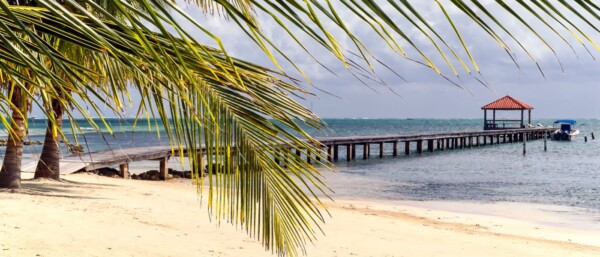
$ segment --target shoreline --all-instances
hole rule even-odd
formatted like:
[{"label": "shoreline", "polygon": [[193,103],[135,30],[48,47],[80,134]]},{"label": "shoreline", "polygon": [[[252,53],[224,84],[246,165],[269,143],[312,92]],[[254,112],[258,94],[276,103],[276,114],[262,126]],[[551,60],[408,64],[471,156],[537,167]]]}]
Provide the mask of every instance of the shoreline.
[{"label": "shoreline", "polygon": [[[205,200],[200,202],[194,185],[176,180],[158,182],[110,178],[86,174],[64,175],[64,182],[23,180],[24,189],[19,194],[0,190],[0,202],[4,203],[0,211],[0,256],[7,256],[90,256],[276,256],[263,249],[258,241],[251,239],[242,231],[226,223],[209,222]],[[333,195],[335,202],[325,201],[332,218],[327,216],[322,228],[325,235],[318,234],[317,241],[307,246],[307,256],[558,256],[600,256],[600,231],[595,227],[561,226],[561,222],[569,225],[569,217],[541,210],[553,206],[508,203],[474,203],[359,200],[338,199]],[[564,207],[549,210],[564,211]]]}]

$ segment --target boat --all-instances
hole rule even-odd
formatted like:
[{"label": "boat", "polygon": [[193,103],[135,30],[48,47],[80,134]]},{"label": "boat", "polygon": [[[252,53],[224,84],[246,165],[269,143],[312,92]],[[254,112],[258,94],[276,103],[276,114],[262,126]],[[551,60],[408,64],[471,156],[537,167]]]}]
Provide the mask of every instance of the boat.
[{"label": "boat", "polygon": [[553,123],[553,127],[557,125],[561,125],[560,126],[557,130],[552,133],[552,140],[559,141],[570,141],[576,136],[580,133],[579,130],[573,129],[573,125],[577,124],[575,120],[557,120]]}]

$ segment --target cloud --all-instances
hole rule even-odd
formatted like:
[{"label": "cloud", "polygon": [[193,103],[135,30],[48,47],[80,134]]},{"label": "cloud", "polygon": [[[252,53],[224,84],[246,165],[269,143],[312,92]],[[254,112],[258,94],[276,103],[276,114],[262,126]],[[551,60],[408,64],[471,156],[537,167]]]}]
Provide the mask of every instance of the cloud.
[{"label": "cloud", "polygon": [[[496,25],[491,25],[508,44],[518,65],[514,64],[509,55],[482,29],[448,1],[442,1],[446,10],[451,16],[482,71],[483,77],[467,74],[460,64],[444,46],[440,44],[453,66],[460,72],[460,78],[455,77],[437,50],[423,34],[387,4],[382,5],[392,18],[410,38],[433,62],[437,64],[445,75],[463,88],[457,87],[430,69],[407,59],[399,53],[395,52],[367,25],[338,1],[333,1],[335,9],[344,20],[347,28],[365,44],[376,59],[386,64],[393,72],[371,59],[376,75],[375,80],[384,81],[384,85],[360,76],[359,68],[350,70],[370,86],[365,86],[334,56],[307,35],[294,30],[302,44],[323,64],[333,73],[324,68],[308,54],[272,19],[263,12],[257,13],[264,34],[292,60],[298,67],[304,71],[317,88],[330,92],[338,97],[327,96],[314,87],[315,96],[300,101],[323,117],[434,117],[438,118],[451,117],[481,118],[480,106],[506,94],[510,94],[535,106],[534,117],[599,117],[600,107],[595,98],[599,92],[595,83],[599,79],[598,65],[581,45],[560,25],[553,23],[553,27],[573,45],[575,52],[541,22],[534,22],[533,30],[540,34],[556,52],[565,68],[564,75],[554,54],[526,27],[495,3],[485,2],[486,7],[490,8],[502,23],[526,48],[543,69],[546,80],[526,52]],[[207,30],[218,36],[230,55],[274,68],[273,64],[257,46],[230,20],[220,17],[203,14],[197,7],[190,6],[185,9]],[[448,44],[473,72],[473,67],[461,43],[438,6],[431,1],[412,1],[415,7],[423,16],[444,38]],[[324,23],[344,49],[359,53],[351,39],[329,21]],[[421,57],[409,43],[395,35],[394,37],[407,52],[408,57],[422,62]],[[199,41],[217,47],[216,41],[195,28],[192,32]],[[294,77],[301,78],[300,74],[281,56],[277,56],[284,70]],[[513,1],[506,2],[522,15],[528,12]],[[364,69],[369,70],[365,62],[347,53],[349,58],[361,64]],[[584,22],[579,21],[575,24],[586,31],[593,31]],[[596,50],[586,42],[593,55],[598,55]],[[524,15],[528,22],[536,19],[530,15]],[[569,13],[564,7],[558,6],[561,13]],[[577,104],[556,104],[571,100]],[[478,82],[475,77],[487,83],[487,87]],[[192,26],[182,22],[183,26],[192,30]],[[395,95],[389,89],[396,91],[400,96]],[[399,73],[406,81],[394,74]]]}]

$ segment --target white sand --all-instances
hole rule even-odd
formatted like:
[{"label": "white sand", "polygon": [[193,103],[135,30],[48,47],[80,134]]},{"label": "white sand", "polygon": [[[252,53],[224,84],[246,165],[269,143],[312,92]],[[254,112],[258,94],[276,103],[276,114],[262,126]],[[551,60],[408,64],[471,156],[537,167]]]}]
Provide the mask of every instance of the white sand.
[{"label": "white sand", "polygon": [[[24,189],[17,193],[0,190],[0,256],[258,256],[272,256],[271,252],[266,252],[259,243],[228,224],[217,226],[216,222],[209,222],[206,207],[199,204],[194,185],[175,180],[164,182],[140,181],[109,178],[86,174],[64,176],[65,182],[43,181],[23,181]],[[543,208],[559,208],[542,206],[528,209],[528,205],[431,202],[385,202],[339,200],[328,205],[332,215],[323,227],[325,232],[314,245],[308,247],[308,256],[600,256],[600,232],[594,223],[576,223],[567,216],[554,215]]]}]

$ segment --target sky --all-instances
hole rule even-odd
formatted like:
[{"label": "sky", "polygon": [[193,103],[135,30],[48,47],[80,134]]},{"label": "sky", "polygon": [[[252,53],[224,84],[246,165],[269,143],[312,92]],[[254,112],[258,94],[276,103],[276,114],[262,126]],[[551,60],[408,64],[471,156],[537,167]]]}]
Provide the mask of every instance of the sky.
[{"label": "sky", "polygon": [[[523,43],[540,65],[545,76],[542,76],[535,63],[506,34],[502,36],[513,50],[519,67],[512,62],[507,53],[479,28],[447,3],[446,8],[453,18],[481,70],[486,86],[476,81],[473,76],[462,71],[458,80],[446,66],[443,72],[461,87],[455,86],[430,69],[406,60],[401,55],[390,50],[375,33],[352,17],[350,13],[339,9],[351,29],[379,59],[404,78],[400,78],[392,72],[380,66],[376,67],[376,73],[388,86],[371,83],[367,87],[354,77],[342,64],[325,51],[308,40],[303,41],[335,75],[328,72],[308,56],[278,29],[272,21],[258,14],[266,34],[274,37],[277,44],[302,68],[312,81],[315,88],[308,87],[317,96],[309,96],[301,102],[323,118],[483,118],[482,106],[507,94],[536,107],[532,114],[534,118],[600,118],[600,68],[600,64],[566,31],[558,30],[573,45],[573,49],[541,24],[535,23],[535,30],[543,36],[556,52],[558,58],[525,28],[509,15],[496,7],[498,17]],[[252,42],[239,39],[244,37],[224,20],[208,17],[203,19],[212,30],[217,32],[232,55],[273,67]],[[414,1],[428,22],[447,38],[449,45],[467,62],[468,58],[440,10],[430,1]],[[398,19],[412,39],[440,66],[445,66],[443,61],[424,37],[409,24]],[[351,50],[353,46],[346,37],[337,32],[337,38]],[[595,58],[600,57],[600,52],[587,43],[587,47]],[[418,59],[415,50],[407,46],[408,56]],[[286,71],[294,71],[288,65]],[[327,91],[335,96],[318,91]],[[558,61],[562,63],[564,73]],[[455,60],[453,64],[460,68]]]},{"label": "sky", "polygon": [[[374,32],[343,7],[336,8],[350,29],[369,49],[378,58],[395,72],[374,64],[375,73],[385,84],[370,82],[365,85],[336,58],[304,35],[298,34],[300,40],[333,74],[312,59],[264,13],[257,14],[264,33],[306,73],[312,84],[306,82],[302,84],[315,94],[296,99],[323,118],[483,118],[482,106],[508,94],[535,107],[532,114],[533,118],[600,118],[600,63],[593,58],[600,58],[600,51],[593,48],[590,43],[585,42],[591,54],[565,30],[557,29],[573,47],[573,49],[540,23],[534,23],[534,29],[552,46],[564,68],[564,72],[552,51],[507,13],[496,7],[494,13],[526,47],[538,62],[545,76],[542,76],[536,65],[518,45],[505,34],[500,33],[513,51],[518,67],[511,59],[507,53],[476,25],[445,1],[446,9],[453,19],[481,70],[481,76],[468,74],[463,70],[459,71],[459,78],[455,77],[435,49],[422,34],[411,25],[399,17],[393,17],[403,30],[442,70],[444,74],[457,84],[451,83],[430,69],[408,60],[398,53],[393,52]],[[204,14],[195,7],[187,6],[186,10],[202,25],[221,39],[230,55],[275,69],[273,64],[256,45],[243,34],[231,20]],[[443,35],[452,49],[472,68],[467,55],[441,11],[432,1],[412,1],[428,22]],[[329,23],[328,26],[344,48],[355,51],[351,40]],[[280,55],[279,60],[286,72],[296,78],[303,78]],[[419,59],[416,51],[404,41],[399,40],[410,58]],[[200,42],[215,46],[215,42],[196,30]],[[507,118],[521,115],[516,112],[503,114]],[[456,68],[461,69],[459,63],[449,56]],[[479,83],[474,77],[486,81],[486,86]],[[125,111],[130,115],[135,113],[135,109]],[[598,33],[592,39],[599,42]]]}]

